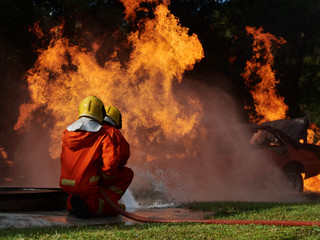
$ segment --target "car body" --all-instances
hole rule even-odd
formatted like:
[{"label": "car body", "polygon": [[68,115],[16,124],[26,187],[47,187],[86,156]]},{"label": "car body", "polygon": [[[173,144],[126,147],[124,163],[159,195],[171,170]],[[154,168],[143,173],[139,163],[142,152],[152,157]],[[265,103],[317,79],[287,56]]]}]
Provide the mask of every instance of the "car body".
[{"label": "car body", "polygon": [[[288,190],[291,184],[296,191],[301,192],[304,188],[304,180],[320,174],[320,146],[306,143],[307,136],[308,122],[304,119],[285,119],[259,124],[241,124],[229,126],[222,126],[220,130],[214,133],[214,141],[209,150],[212,157],[209,168],[215,168],[215,174],[224,179],[236,179],[235,184],[244,184],[255,189],[264,188],[263,186],[271,186],[275,184],[279,186],[288,186]],[[278,183],[283,180],[289,184]]]},{"label": "car body", "polygon": [[250,141],[251,149],[260,153],[267,157],[268,160],[281,169],[287,181],[290,182],[297,191],[303,191],[303,181],[301,173],[304,173],[304,178],[306,179],[320,174],[320,146],[304,143],[294,140],[281,130],[267,125],[256,125],[251,127],[252,135]]}]

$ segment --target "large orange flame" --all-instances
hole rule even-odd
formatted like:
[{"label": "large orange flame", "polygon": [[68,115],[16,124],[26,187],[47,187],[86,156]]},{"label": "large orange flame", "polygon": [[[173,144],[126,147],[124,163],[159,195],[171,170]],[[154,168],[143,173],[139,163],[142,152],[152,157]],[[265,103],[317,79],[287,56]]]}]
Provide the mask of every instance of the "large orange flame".
[{"label": "large orange flame", "polygon": [[274,58],[271,49],[285,43],[284,38],[277,38],[269,33],[264,33],[262,27],[256,29],[252,27],[246,27],[247,33],[253,35],[253,55],[250,61],[247,61],[245,71],[241,76],[245,79],[245,83],[251,88],[251,93],[253,97],[256,112],[257,116],[253,115],[250,116],[251,121],[261,123],[261,122],[277,120],[286,118],[286,115],[288,108],[284,102],[284,98],[278,95],[276,88],[276,84],[279,82],[275,77],[275,73],[272,69],[274,62]]},{"label": "large orange flame", "polygon": [[[100,47],[97,42],[93,43],[93,52],[73,44],[67,38],[63,37],[63,26],[58,26],[51,31],[52,39],[47,49],[39,49],[39,55],[34,67],[27,72],[26,78],[31,98],[30,102],[21,105],[19,118],[15,126],[15,130],[23,130],[33,118],[34,112],[40,110],[52,117],[53,125],[50,129],[52,144],[49,151],[52,158],[59,158],[62,131],[70,124],[76,120],[78,105],[83,98],[89,95],[95,95],[102,99],[105,104],[117,106],[121,110],[123,117],[123,132],[137,152],[147,152],[145,142],[156,143],[166,140],[181,140],[186,147],[195,137],[195,133],[200,126],[199,121],[202,115],[202,105],[196,97],[185,96],[183,100],[178,100],[174,94],[173,84],[181,82],[184,71],[192,69],[194,64],[202,59],[204,55],[201,43],[195,34],[189,36],[187,28],[181,26],[178,19],[169,12],[167,5],[161,4],[154,9],[155,18],[146,20],[140,27],[138,31],[130,33],[127,40],[134,46],[129,60],[124,66],[116,59],[117,51],[115,50],[111,58],[102,65],[96,61],[96,52]],[[138,1],[122,1],[127,8],[126,13],[128,18],[139,6]],[[152,160],[152,155],[147,157]]]},{"label": "large orange flame", "polygon": [[[285,40],[282,38],[277,38],[269,33],[264,33],[262,28],[255,29],[251,27],[246,27],[247,33],[252,35],[254,40],[253,45],[253,55],[251,60],[246,63],[245,71],[242,75],[245,80],[245,82],[251,89],[251,93],[254,100],[256,115],[252,114],[250,116],[250,120],[258,123],[286,118],[288,107],[284,102],[284,97],[279,96],[275,88],[277,83],[280,81],[275,78],[275,73],[272,69],[274,62],[274,58],[272,52],[272,47],[279,47],[280,44],[284,44]],[[320,175],[304,180],[304,191],[320,191]],[[311,124],[308,130],[308,143],[316,144],[320,145],[319,136],[320,130],[313,124]]]}]

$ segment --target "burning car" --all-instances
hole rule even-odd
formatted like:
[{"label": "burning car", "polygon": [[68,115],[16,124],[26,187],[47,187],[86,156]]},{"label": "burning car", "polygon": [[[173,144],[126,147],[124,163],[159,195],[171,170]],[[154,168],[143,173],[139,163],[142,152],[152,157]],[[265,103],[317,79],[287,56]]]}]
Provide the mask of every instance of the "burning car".
[{"label": "burning car", "polygon": [[264,123],[265,124],[251,126],[252,133],[250,141],[251,149],[254,151],[267,157],[268,161],[270,161],[282,170],[286,181],[292,185],[296,191],[304,191],[302,172],[304,175],[304,180],[320,174],[320,146],[310,144],[306,143],[307,123],[304,119],[293,119],[291,120],[281,120]]},{"label": "burning car", "polygon": [[[288,188],[292,185],[294,190],[300,192],[304,191],[304,180],[316,176],[320,174],[320,146],[307,143],[307,136],[308,122],[304,119],[285,119],[258,124],[248,124],[229,127],[223,127],[222,135],[216,135],[219,140],[211,148],[213,153],[211,167],[215,169],[217,173],[221,173],[221,177],[227,176],[239,179],[233,184],[244,184],[247,186],[262,189],[266,186],[277,184],[281,177],[284,179]],[[279,183],[279,187],[283,185]],[[241,177],[245,174],[244,178]]]},{"label": "burning car", "polygon": [[252,128],[256,131],[249,142],[254,146],[256,151],[263,151],[271,161],[281,168],[287,181],[292,183],[296,190],[303,191],[303,181],[301,173],[305,173],[305,179],[315,176],[320,174],[320,146],[310,144],[302,143],[295,141],[283,132],[278,129],[268,126],[256,126]]}]

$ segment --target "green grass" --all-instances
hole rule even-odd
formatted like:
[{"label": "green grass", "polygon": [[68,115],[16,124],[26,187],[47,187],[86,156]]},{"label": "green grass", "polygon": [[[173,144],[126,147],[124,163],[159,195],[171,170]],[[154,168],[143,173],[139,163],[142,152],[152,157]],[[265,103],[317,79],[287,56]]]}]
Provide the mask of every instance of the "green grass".
[{"label": "green grass", "polygon": [[265,203],[259,202],[255,203],[251,202],[210,202],[206,203],[192,203],[188,205],[188,208],[195,211],[203,211],[208,214],[205,214],[206,218],[223,219],[235,219],[262,220],[286,220],[309,221],[320,221],[320,202],[315,202],[283,203],[279,203],[269,202]]},{"label": "green grass", "polygon": [[[47,227],[27,229],[10,229],[0,230],[0,239],[102,239],[260,239],[320,239],[320,227],[291,227],[273,226],[251,225],[216,225],[184,223],[178,224],[146,224],[126,225],[122,224],[102,226],[66,227]],[[243,219],[266,220],[287,220],[320,221],[320,202],[294,203],[259,203],[237,202],[212,202],[210,203],[193,203],[188,205],[192,210],[196,211],[201,210],[205,211],[206,218],[223,219]]]}]

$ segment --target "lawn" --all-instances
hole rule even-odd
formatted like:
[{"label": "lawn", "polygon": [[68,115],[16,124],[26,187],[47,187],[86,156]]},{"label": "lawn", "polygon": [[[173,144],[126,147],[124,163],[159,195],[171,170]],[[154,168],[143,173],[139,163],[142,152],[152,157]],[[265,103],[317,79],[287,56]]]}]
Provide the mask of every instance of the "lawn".
[{"label": "lawn", "polygon": [[[28,229],[12,229],[0,230],[0,239],[320,239],[320,227],[316,226],[310,227],[292,227],[252,225],[216,225],[185,223],[179,223],[177,224],[144,224],[126,225],[122,224],[102,226],[68,227],[47,227]],[[241,219],[264,220],[288,220],[311,221],[320,221],[320,202],[314,200],[313,202],[297,203],[264,203],[242,202],[221,202],[199,203],[193,203],[183,206],[195,211],[201,210],[205,212],[206,218],[219,219]]]}]

